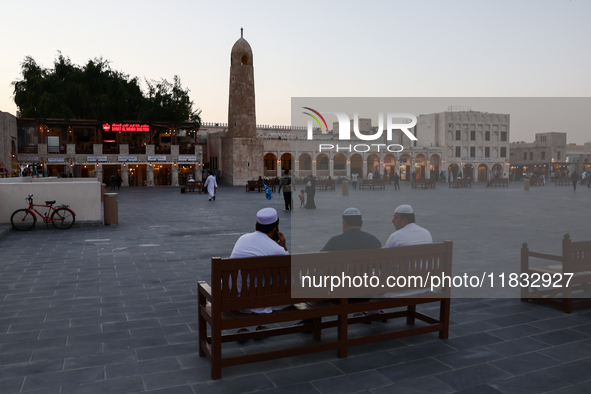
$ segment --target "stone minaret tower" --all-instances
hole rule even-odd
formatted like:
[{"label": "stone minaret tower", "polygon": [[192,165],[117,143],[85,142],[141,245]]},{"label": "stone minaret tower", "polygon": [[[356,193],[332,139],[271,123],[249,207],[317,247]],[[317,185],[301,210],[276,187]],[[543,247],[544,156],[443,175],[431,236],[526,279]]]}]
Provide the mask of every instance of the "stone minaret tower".
[{"label": "stone minaret tower", "polygon": [[230,82],[229,97],[228,129],[231,137],[256,137],[255,91],[254,86],[254,76],[253,57],[252,50],[248,42],[242,37],[243,33],[241,28],[241,37],[234,45],[231,52]]},{"label": "stone minaret tower", "polygon": [[243,38],[241,28],[241,38],[237,40],[232,49],[231,54],[228,124],[228,135],[222,138],[222,176],[225,182],[235,185],[245,185],[248,180],[264,174],[264,153],[262,141],[257,139],[256,126],[254,79],[253,57],[252,50],[248,42]]}]

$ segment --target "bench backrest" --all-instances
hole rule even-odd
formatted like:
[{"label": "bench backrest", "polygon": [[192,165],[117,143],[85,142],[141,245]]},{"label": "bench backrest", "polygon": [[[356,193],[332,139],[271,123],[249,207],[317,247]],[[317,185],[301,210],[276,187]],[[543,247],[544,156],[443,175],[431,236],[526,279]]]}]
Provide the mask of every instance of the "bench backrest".
[{"label": "bench backrest", "polygon": [[565,234],[563,238],[563,272],[570,272],[574,273],[579,272],[591,271],[591,241],[581,241],[573,242],[570,238],[570,234]]},{"label": "bench backrest", "polygon": [[[321,276],[334,275],[361,276],[365,273],[373,273],[380,278],[380,283],[386,283],[387,276],[416,276],[425,279],[429,276],[451,275],[452,255],[453,242],[447,241],[442,243],[420,245],[383,249],[374,249],[275,256],[268,256],[234,259],[213,257],[211,263],[212,293],[214,300],[219,300],[220,311],[228,311],[291,304],[295,302],[302,302],[302,299],[341,298],[356,296],[368,296],[386,291],[394,292],[417,287],[379,289],[368,287],[349,289],[342,288],[329,293],[330,287],[312,288],[302,288],[301,275],[311,275]],[[242,285],[239,291],[235,284],[240,280]],[[442,290],[449,295],[449,287]]]}]

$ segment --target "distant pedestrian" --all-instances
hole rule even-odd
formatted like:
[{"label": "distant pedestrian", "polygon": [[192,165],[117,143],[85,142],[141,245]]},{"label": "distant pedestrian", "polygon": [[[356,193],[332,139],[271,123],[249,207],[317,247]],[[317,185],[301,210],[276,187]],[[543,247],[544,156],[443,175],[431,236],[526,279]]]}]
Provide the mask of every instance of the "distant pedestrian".
[{"label": "distant pedestrian", "polygon": [[356,172],[351,175],[352,181],[353,190],[354,189],[358,188],[357,187],[358,174]]},{"label": "distant pedestrian", "polygon": [[110,176],[111,190],[115,190],[116,184],[116,178],[114,174],[113,174]]},{"label": "distant pedestrian", "polygon": [[394,184],[395,190],[401,189],[400,188],[400,183],[399,185],[400,177],[397,172],[396,174],[395,172],[394,179]]},{"label": "distant pedestrian", "polygon": [[315,198],[315,192],[316,182],[315,178],[311,175],[308,176],[308,181],[305,188],[307,195],[306,209],[316,209],[314,198]]},{"label": "distant pedestrian", "polygon": [[289,169],[284,169],[284,176],[280,180],[279,186],[278,193],[281,193],[281,189],[283,188],[285,207],[284,211],[290,211],[293,209],[292,190],[296,191],[295,185],[292,180],[291,176],[289,176]]},{"label": "distant pedestrian", "polygon": [[207,178],[204,184],[204,187],[206,187],[208,191],[209,197],[209,201],[215,201],[215,197],[216,191],[218,186],[214,175],[211,172],[210,174]]},{"label": "distant pedestrian", "polygon": [[120,174],[117,174],[116,181],[117,186],[117,190],[120,190],[120,188],[122,184],[122,178]]},{"label": "distant pedestrian", "polygon": [[576,191],[576,187],[578,180],[579,176],[575,169],[575,171],[572,173],[571,178],[573,187],[573,191],[577,192]]}]

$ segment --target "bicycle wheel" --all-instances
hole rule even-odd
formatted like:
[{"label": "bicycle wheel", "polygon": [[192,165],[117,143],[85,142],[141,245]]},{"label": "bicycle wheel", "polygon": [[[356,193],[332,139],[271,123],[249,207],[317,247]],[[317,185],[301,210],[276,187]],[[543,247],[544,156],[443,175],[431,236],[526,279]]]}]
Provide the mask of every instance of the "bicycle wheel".
[{"label": "bicycle wheel", "polygon": [[51,216],[51,220],[54,226],[59,229],[69,229],[74,224],[75,220],[75,215],[73,211],[68,208],[63,207],[57,209],[53,212]]},{"label": "bicycle wheel", "polygon": [[22,231],[31,230],[29,229],[33,228],[37,220],[35,214],[31,212],[27,209],[19,209],[14,212],[11,217],[11,222],[12,226],[15,230]]}]

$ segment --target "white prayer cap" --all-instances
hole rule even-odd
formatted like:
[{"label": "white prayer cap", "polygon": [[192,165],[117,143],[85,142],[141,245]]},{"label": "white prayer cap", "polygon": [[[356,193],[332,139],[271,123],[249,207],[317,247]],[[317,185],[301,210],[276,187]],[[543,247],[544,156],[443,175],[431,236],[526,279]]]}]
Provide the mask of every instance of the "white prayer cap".
[{"label": "white prayer cap", "polygon": [[351,208],[347,208],[343,213],[343,216],[361,216],[361,212],[356,208],[352,207]]},{"label": "white prayer cap", "polygon": [[278,220],[277,211],[273,208],[263,208],[257,212],[257,222],[263,225],[266,225],[274,223]]},{"label": "white prayer cap", "polygon": [[411,206],[407,204],[404,204],[399,206],[395,209],[395,213],[412,214],[413,212],[413,210]]}]

